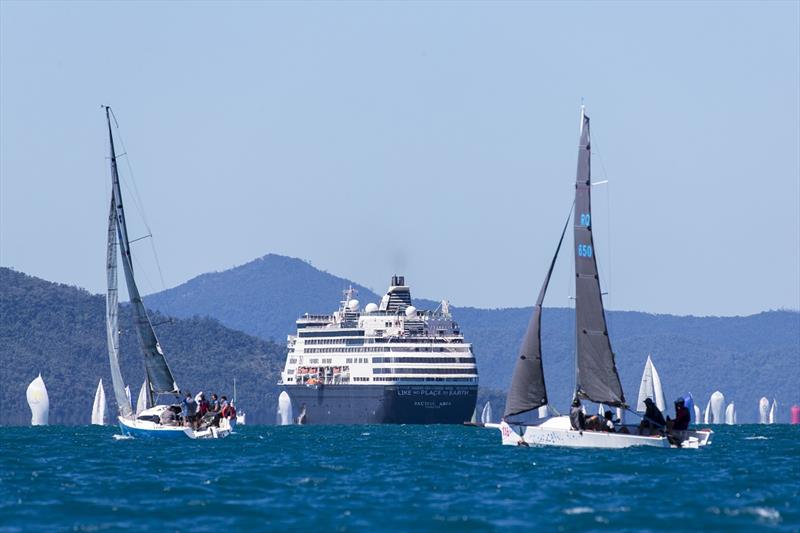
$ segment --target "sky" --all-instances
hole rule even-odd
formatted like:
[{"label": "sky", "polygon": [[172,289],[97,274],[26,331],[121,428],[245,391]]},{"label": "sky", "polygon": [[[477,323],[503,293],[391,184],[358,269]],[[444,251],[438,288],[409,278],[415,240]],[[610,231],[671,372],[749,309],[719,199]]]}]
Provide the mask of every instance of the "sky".
[{"label": "sky", "polygon": [[[800,2],[566,3],[529,2],[279,3],[16,2],[0,1],[0,265],[103,293],[109,178],[103,104],[113,105],[126,155],[121,159],[131,238],[154,234],[133,244],[143,293],[174,286],[202,273],[223,270],[272,252],[302,258],[319,268],[383,291],[393,273],[405,274],[415,296],[449,299],[453,304],[495,308],[533,304],[574,195],[580,101],[592,119],[594,181],[609,181],[593,187],[596,252],[608,308],[694,315],[740,315],[781,308],[800,309]],[[571,242],[559,261],[545,305],[567,306],[572,289]]]}]

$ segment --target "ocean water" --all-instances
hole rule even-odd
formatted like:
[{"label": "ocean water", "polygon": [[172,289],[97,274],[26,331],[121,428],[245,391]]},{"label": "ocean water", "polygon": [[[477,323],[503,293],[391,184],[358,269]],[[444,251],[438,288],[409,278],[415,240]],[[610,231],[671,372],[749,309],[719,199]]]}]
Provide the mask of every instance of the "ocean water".
[{"label": "ocean water", "polygon": [[800,531],[800,426],[716,426],[713,446],[697,450],[658,449],[594,450],[502,447],[497,430],[438,426],[241,427],[231,438],[215,441],[152,442],[119,438],[115,427],[0,427],[0,531],[127,531],[326,530],[492,530],[536,527],[543,530],[608,529],[636,531],[677,530],[753,530]]}]

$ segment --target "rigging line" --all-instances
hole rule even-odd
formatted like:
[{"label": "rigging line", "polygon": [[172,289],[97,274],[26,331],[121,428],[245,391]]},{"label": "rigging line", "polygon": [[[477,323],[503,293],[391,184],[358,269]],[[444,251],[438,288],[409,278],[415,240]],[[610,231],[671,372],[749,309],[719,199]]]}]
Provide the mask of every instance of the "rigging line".
[{"label": "rigging line", "polygon": [[[121,180],[125,185],[126,189],[131,192],[134,201],[134,205],[141,218],[148,233],[152,236],[152,231],[149,224],[141,197],[129,157],[125,157],[125,162],[130,176],[130,180],[132,187],[127,184],[127,180]],[[153,237],[151,241],[151,246],[161,283],[161,290],[165,290],[166,287],[160,262]],[[117,128],[116,137],[123,150],[123,154],[127,154],[127,149],[122,136],[119,130],[119,126],[115,116],[114,119]]]}]

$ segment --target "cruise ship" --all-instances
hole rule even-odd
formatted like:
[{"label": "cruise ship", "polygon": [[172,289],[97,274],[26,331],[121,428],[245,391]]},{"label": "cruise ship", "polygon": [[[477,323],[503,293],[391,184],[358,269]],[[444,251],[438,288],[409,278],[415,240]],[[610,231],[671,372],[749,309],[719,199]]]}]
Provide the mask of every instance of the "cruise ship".
[{"label": "cruise ship", "polygon": [[296,321],[297,334],[288,336],[288,354],[279,386],[289,395],[295,422],[303,424],[459,424],[471,418],[476,404],[478,384],[477,368],[471,344],[466,342],[445,301],[434,311],[417,310],[411,303],[411,293],[402,276],[393,276],[390,287],[379,303],[369,303],[362,310],[352,288],[346,290],[338,311],[325,315],[305,314]]}]

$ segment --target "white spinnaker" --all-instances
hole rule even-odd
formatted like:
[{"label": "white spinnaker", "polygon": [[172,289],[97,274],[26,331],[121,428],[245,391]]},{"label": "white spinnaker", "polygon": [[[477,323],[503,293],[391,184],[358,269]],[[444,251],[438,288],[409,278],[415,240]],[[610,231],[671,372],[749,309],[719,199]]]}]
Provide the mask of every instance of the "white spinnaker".
[{"label": "white spinnaker", "polygon": [[722,392],[716,391],[711,395],[710,406],[713,418],[712,423],[716,424],[720,424],[724,423],[725,409],[725,398]]},{"label": "white spinnaker", "polygon": [[774,398],[770,408],[768,416],[768,423],[770,424],[774,424],[777,414],[777,402]]},{"label": "white spinnaker", "polygon": [[37,378],[30,383],[26,391],[27,401],[32,413],[31,425],[35,426],[44,425],[48,425],[49,421],[49,398],[46,387],[40,373]]},{"label": "white spinnaker", "polygon": [[644,404],[644,400],[649,397],[653,400],[660,411],[665,412],[666,403],[659,375],[649,354],[646,363],[641,380],[637,404],[637,411],[641,412],[645,412],[646,408]]},{"label": "white spinnaker", "polygon": [[148,384],[146,378],[142,385],[137,399],[136,410],[137,414],[151,407],[150,402],[150,395],[148,389]]},{"label": "white spinnaker", "polygon": [[282,391],[278,400],[278,416],[280,425],[291,425],[293,422],[292,406],[291,399],[286,391]]},{"label": "white spinnaker", "polygon": [[732,400],[728,405],[725,411],[725,424],[730,425],[736,424],[736,415],[735,406]]},{"label": "white spinnaker", "polygon": [[548,415],[548,409],[547,405],[543,405],[538,408],[538,418],[541,419],[546,418]]},{"label": "white spinnaker", "polygon": [[489,401],[487,401],[483,409],[481,416],[481,423],[483,424],[492,423],[492,410],[491,405]]},{"label": "white spinnaker", "polygon": [[91,418],[91,425],[104,425],[108,422],[108,417],[106,397],[102,380],[100,378],[94,399]]},{"label": "white spinnaker", "polygon": [[759,423],[764,424],[768,423],[768,419],[769,409],[770,406],[769,401],[766,397],[762,397],[759,401]]}]

